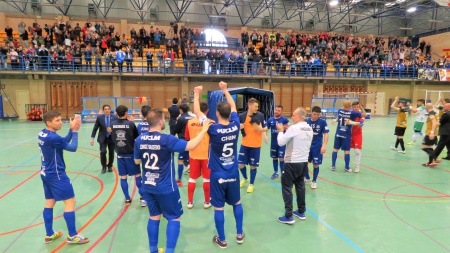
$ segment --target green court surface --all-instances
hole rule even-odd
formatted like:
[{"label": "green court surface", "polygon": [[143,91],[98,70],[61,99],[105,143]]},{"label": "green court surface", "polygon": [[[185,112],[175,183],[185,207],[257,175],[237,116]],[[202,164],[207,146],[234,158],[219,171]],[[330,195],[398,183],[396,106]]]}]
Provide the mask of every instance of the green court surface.
[{"label": "green court surface", "polygon": [[[335,126],[331,126],[330,139],[315,191],[310,189],[310,183],[306,184],[307,218],[304,222],[297,219],[294,225],[279,224],[277,218],[285,213],[279,179],[269,180],[273,171],[268,144],[263,145],[254,193],[248,195],[245,188],[241,189],[244,217],[245,242],[239,246],[235,241],[235,223],[231,206],[227,206],[225,212],[226,223],[225,227],[228,244],[227,252],[265,253],[302,252],[394,252],[450,252],[449,234],[450,230],[450,162],[443,160],[435,169],[421,166],[428,158],[419,146],[406,146],[406,155],[390,150],[395,140],[394,132],[395,116],[374,118],[365,121],[361,173],[344,173],[343,151],[340,151],[336,171],[330,171],[331,155]],[[92,148],[89,144],[93,124],[83,124],[79,137],[79,147],[76,153],[64,152],[68,174],[74,186],[77,202],[76,221],[78,230],[92,241],[84,245],[66,245],[62,238],[49,244],[44,243],[45,232],[42,215],[44,199],[39,171],[40,157],[37,142],[37,134],[44,126],[43,122],[0,121],[1,154],[0,175],[0,252],[148,252],[147,226],[148,210],[139,206],[139,197],[133,182],[130,178],[130,192],[134,197],[134,202],[126,209],[117,173],[100,174],[100,162],[97,142]],[[197,182],[194,208],[189,210],[185,206],[187,199],[187,175],[183,175],[184,186],[180,188],[185,213],[181,219],[181,232],[175,252],[223,252],[211,242],[215,231],[213,209],[203,209],[203,193],[200,178]],[[57,203],[54,212],[54,228],[67,234],[65,222],[60,216],[63,212],[63,203]],[[165,247],[165,228],[167,223],[164,219],[160,226],[159,247]],[[410,116],[405,143],[410,140],[414,118]],[[65,123],[59,134],[66,135],[69,123]],[[355,154],[351,151],[352,161]]]}]

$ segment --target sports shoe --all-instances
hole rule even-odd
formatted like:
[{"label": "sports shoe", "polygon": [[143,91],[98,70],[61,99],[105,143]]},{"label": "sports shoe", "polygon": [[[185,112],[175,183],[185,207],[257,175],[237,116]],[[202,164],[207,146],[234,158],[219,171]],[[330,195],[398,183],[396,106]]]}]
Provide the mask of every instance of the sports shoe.
[{"label": "sports shoe", "polygon": [[335,171],[336,167],[335,169],[335,166],[333,166],[329,169],[331,169],[331,171]]},{"label": "sports shoe", "polygon": [[404,149],[403,151],[399,150],[398,152],[404,154],[406,154],[406,151]]},{"label": "sports shoe", "polygon": [[310,182],[313,181],[309,178],[308,180],[305,176],[304,181],[305,182]]},{"label": "sports shoe", "polygon": [[391,146],[391,148],[393,151],[397,151],[397,148],[393,146]]},{"label": "sports shoe", "polygon": [[280,223],[287,224],[293,224],[295,223],[295,219],[292,216],[288,218],[286,216],[282,216],[278,218],[278,220]]},{"label": "sports shoe", "polygon": [[252,193],[254,190],[254,185],[253,184],[249,184],[249,185],[247,189],[247,193]]},{"label": "sports shoe", "polygon": [[347,173],[351,173],[352,171],[352,169],[348,168],[350,169],[345,169],[346,174]]},{"label": "sports shoe", "polygon": [[142,196],[140,199],[140,203],[141,207],[146,207],[147,206],[147,202],[146,201],[142,199]]},{"label": "sports shoe", "polygon": [[184,160],[183,162],[184,166],[187,166],[185,167],[189,166],[190,163],[189,160]]},{"label": "sports shoe", "polygon": [[279,177],[278,173],[274,173],[271,177],[272,181],[273,180]]},{"label": "sports shoe", "polygon": [[311,189],[316,189],[317,187],[317,186],[316,182],[312,182],[311,185]]},{"label": "sports shoe", "polygon": [[64,234],[60,231],[56,232],[53,235],[49,236],[45,236],[45,243],[47,244],[52,242],[63,235]]},{"label": "sports shoe", "polygon": [[192,202],[188,202],[187,204],[187,208],[190,209],[192,209],[194,205],[194,203]]},{"label": "sports shoe", "polygon": [[355,167],[354,171],[355,173],[359,173],[360,169],[359,171],[359,167]]},{"label": "sports shoe", "polygon": [[164,248],[158,248],[158,253],[164,253]]},{"label": "sports shoe", "polygon": [[227,248],[227,242],[225,241],[220,241],[218,236],[214,236],[213,239],[213,243],[214,243],[218,246],[223,249]]},{"label": "sports shoe", "polygon": [[435,166],[439,164],[440,163],[434,162],[433,162],[428,165],[430,166]]},{"label": "sports shoe", "polygon": [[125,200],[125,205],[128,206],[130,205],[132,201],[130,200],[132,199],[129,199]]},{"label": "sports shoe", "polygon": [[306,218],[305,213],[301,213],[297,210],[298,211],[294,211],[293,214],[293,215],[297,217],[301,220],[305,220]]},{"label": "sports shoe", "polygon": [[177,182],[178,187],[182,187],[183,186],[182,182],[183,181],[179,179],[175,182]]},{"label": "sports shoe", "polygon": [[446,157],[441,158],[445,160],[450,160],[450,156],[448,156]]},{"label": "sports shoe", "polygon": [[442,162],[441,161],[440,159],[437,159],[433,162],[438,163]]},{"label": "sports shoe", "polygon": [[236,237],[236,241],[238,244],[242,244],[244,242],[245,234],[238,234]]},{"label": "sports shoe", "polygon": [[209,202],[204,202],[204,209],[207,209],[211,207],[211,203]]},{"label": "sports shoe", "polygon": [[240,182],[240,188],[243,188],[245,185],[249,180],[247,179],[242,179]]},{"label": "sports shoe", "polygon": [[407,145],[416,145],[416,143],[412,141],[410,142],[408,142]]},{"label": "sports shoe", "polygon": [[73,237],[67,236],[66,242],[70,244],[84,244],[89,242],[89,238],[87,238],[81,235],[82,234],[79,234],[75,235]]},{"label": "sports shoe", "polygon": [[430,166],[431,163],[427,162],[421,165],[427,167]]}]

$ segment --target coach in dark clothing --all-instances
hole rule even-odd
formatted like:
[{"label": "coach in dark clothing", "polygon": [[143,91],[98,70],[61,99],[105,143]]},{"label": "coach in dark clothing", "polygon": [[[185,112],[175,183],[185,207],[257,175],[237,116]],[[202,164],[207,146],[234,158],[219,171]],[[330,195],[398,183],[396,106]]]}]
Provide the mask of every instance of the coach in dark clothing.
[{"label": "coach in dark clothing", "polygon": [[[189,111],[189,106],[184,103],[180,105],[180,113],[182,113],[179,117],[176,123],[175,128],[175,132],[178,136],[179,139],[184,140],[185,140],[185,132],[188,121],[195,117],[188,113]],[[181,180],[184,167],[189,165],[189,153],[190,152],[186,151],[184,152],[180,152],[178,155],[178,174],[177,182],[178,186],[182,186],[182,184]]]},{"label": "coach in dark clothing", "polygon": [[[434,155],[437,159],[446,145],[447,149],[449,149],[450,147],[450,103],[446,103],[443,108],[444,112],[444,113],[441,117],[439,123],[440,123],[439,130],[439,137],[440,135],[439,141],[434,151]],[[446,159],[450,158],[447,155]]]},{"label": "coach in dark clothing", "polygon": [[173,105],[167,108],[170,116],[169,123],[170,130],[170,134],[175,136],[175,128],[177,121],[177,119],[180,114],[180,109],[178,105],[178,98],[173,98],[172,103],[173,101]]},{"label": "coach in dark clothing", "polygon": [[[112,168],[114,160],[114,143],[111,137],[111,123],[116,120],[117,120],[117,116],[111,114],[111,107],[108,105],[103,105],[103,114],[98,116],[92,131],[90,143],[93,147],[95,135],[99,129],[99,133],[96,141],[100,144],[100,153],[102,169],[101,174],[106,173],[106,167],[108,167],[108,172],[112,172]],[[109,159],[108,160],[108,165],[106,162],[106,152],[107,154],[106,148],[108,148]]]}]

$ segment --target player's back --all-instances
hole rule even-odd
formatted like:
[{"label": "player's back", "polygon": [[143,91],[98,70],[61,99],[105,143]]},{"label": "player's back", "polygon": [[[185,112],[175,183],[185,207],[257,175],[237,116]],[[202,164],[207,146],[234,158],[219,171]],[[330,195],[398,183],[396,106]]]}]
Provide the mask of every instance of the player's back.
[{"label": "player's back", "polygon": [[351,137],[352,125],[346,125],[346,121],[349,120],[354,120],[358,117],[361,117],[361,113],[353,111],[348,110],[344,110],[342,108],[338,110],[338,118],[337,122],[338,124],[336,132],[336,136],[341,137]]},{"label": "player's back", "polygon": [[184,140],[184,146],[177,145],[180,140],[173,136],[157,132],[146,132],[137,137],[134,147],[134,158],[142,161],[143,190],[150,193],[156,193],[165,194],[174,191],[178,188],[175,181],[174,172],[172,168],[173,154],[174,150],[178,152],[184,150],[186,145]]},{"label": "player's back", "polygon": [[133,154],[133,148],[135,140],[138,135],[137,129],[134,123],[126,119],[119,119],[111,123],[112,134],[112,138],[115,143],[115,150],[117,154]]},{"label": "player's back", "polygon": [[38,135],[38,143],[41,155],[41,174],[46,175],[55,175],[61,173],[65,173],[65,163],[63,157],[63,150],[69,143],[63,138],[54,132],[44,129]]},{"label": "player's back", "polygon": [[239,119],[236,112],[231,112],[231,119],[229,125],[215,124],[211,125],[208,131],[210,138],[209,156],[208,167],[213,172],[217,172],[231,175],[238,172],[237,153],[237,146],[238,138],[240,130],[240,126]]},{"label": "player's back", "polygon": [[141,122],[137,125],[138,135],[139,133],[139,135],[145,132],[148,132],[149,130],[149,126],[147,122],[145,121]]}]

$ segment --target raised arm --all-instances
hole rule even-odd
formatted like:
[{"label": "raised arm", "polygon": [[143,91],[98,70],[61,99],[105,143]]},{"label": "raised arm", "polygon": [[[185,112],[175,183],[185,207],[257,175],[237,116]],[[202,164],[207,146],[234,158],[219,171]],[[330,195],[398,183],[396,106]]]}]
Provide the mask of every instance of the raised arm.
[{"label": "raised arm", "polygon": [[198,86],[194,88],[194,102],[193,107],[194,113],[196,116],[196,117],[200,119],[201,118],[205,116],[201,111],[200,108],[200,100],[199,102],[200,93],[202,92],[203,88],[203,86]]},{"label": "raised arm", "polygon": [[391,108],[397,111],[399,111],[399,108],[397,106],[399,98],[399,96],[396,96],[395,99],[391,105]]},{"label": "raised arm", "polygon": [[224,94],[227,101],[230,105],[231,108],[231,112],[237,112],[236,105],[233,98],[232,97],[228,90],[227,83],[226,83],[222,81],[219,84],[219,86]]}]

